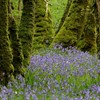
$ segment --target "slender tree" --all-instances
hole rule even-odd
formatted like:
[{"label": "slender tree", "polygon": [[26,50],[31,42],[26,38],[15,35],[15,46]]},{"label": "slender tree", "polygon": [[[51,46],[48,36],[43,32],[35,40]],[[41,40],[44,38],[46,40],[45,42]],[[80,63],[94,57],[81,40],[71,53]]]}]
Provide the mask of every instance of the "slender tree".
[{"label": "slender tree", "polygon": [[8,35],[9,35],[8,32],[8,0],[0,0],[0,84],[7,84],[10,79],[13,78],[14,66],[13,68],[12,62],[13,58],[12,53],[10,46],[10,43]]},{"label": "slender tree", "polygon": [[19,38],[21,39],[22,47],[24,58],[24,65],[27,66],[29,64],[30,56],[32,52],[33,37],[34,29],[34,0],[23,0],[23,8],[22,13],[21,20],[19,28]]}]

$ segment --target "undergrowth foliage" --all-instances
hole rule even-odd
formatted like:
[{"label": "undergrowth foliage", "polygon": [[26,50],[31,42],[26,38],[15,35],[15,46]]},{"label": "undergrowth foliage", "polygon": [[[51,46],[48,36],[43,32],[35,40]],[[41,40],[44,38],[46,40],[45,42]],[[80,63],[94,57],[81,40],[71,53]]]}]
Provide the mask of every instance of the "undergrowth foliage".
[{"label": "undergrowth foliage", "polygon": [[22,76],[17,76],[15,81],[12,83],[11,81],[6,88],[5,85],[3,88],[1,85],[0,99],[5,100],[50,100],[99,100],[100,98],[99,93],[100,95],[100,59],[99,61],[96,55],[93,56],[91,55],[87,52],[83,52],[76,49],[72,47],[68,48],[62,48],[61,46],[57,46],[53,49],[41,50],[39,53],[35,54],[31,57],[30,65],[27,68],[26,75],[25,73],[25,78],[21,77]]}]

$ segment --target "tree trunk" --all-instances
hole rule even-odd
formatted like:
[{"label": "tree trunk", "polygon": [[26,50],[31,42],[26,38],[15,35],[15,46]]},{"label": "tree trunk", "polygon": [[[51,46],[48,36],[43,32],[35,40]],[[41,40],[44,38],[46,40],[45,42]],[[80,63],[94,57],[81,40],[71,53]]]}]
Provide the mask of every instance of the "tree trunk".
[{"label": "tree trunk", "polygon": [[98,14],[98,18],[97,16],[98,20],[98,29],[97,42],[97,48],[99,53],[100,51],[100,0],[96,0],[97,9],[99,10],[97,10]]},{"label": "tree trunk", "polygon": [[9,34],[10,38],[11,44],[13,56],[13,63],[12,63],[14,67],[14,75],[19,74],[23,75],[24,74],[23,61],[23,56],[21,43],[18,36],[17,30],[17,26],[14,18],[12,14],[12,12],[11,1],[9,0],[8,5],[8,9],[9,23],[9,27],[8,25],[9,29],[10,35]]},{"label": "tree trunk", "polygon": [[32,46],[33,40],[34,26],[34,0],[23,0],[23,8],[22,13],[21,20],[19,28],[19,38],[21,39],[22,47],[24,58],[24,64],[25,66],[29,65],[30,57],[32,53]]},{"label": "tree trunk", "polygon": [[95,2],[91,2],[91,0],[90,1],[88,0],[88,3],[85,16],[85,21],[84,32],[80,40],[78,41],[77,46],[79,48],[83,51],[87,51],[91,53],[92,54],[93,54],[97,53],[97,49],[96,38],[97,31],[96,33],[96,12],[95,14],[96,10],[96,6]]},{"label": "tree trunk", "polygon": [[7,84],[10,79],[13,78],[13,74],[14,68],[12,64],[12,60],[13,58],[10,46],[10,43],[8,35],[8,0],[0,0],[0,84]]},{"label": "tree trunk", "polygon": [[52,37],[54,36],[54,29],[53,29],[51,17],[50,12],[48,5],[48,1],[46,0],[35,0],[35,6],[36,4],[35,11],[35,31],[34,35],[33,48],[34,49],[36,50],[41,48],[48,47],[52,41]]},{"label": "tree trunk", "polygon": [[70,46],[76,46],[77,43],[81,36],[83,32],[83,28],[85,23],[85,14],[86,10],[85,9],[87,5],[87,0],[73,0],[70,7],[68,14],[68,15],[65,20],[61,28],[53,41],[51,45],[60,44],[61,44],[65,47]]}]

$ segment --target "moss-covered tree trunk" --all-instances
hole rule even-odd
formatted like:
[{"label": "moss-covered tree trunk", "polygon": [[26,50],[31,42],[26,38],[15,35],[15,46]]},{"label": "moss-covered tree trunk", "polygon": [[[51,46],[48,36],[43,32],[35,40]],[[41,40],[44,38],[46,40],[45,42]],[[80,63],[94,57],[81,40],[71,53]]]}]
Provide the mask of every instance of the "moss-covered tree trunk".
[{"label": "moss-covered tree trunk", "polygon": [[86,11],[87,9],[86,13],[86,17],[85,15],[86,20],[85,18],[86,22],[84,27],[84,31],[83,42],[81,45],[80,49],[84,51],[88,51],[92,54],[96,53],[97,51],[96,36],[97,38],[96,33],[97,35],[96,30],[96,20],[95,11],[96,9],[95,2],[91,2],[91,0],[88,0],[88,5]]},{"label": "moss-covered tree trunk", "polygon": [[22,74],[23,75],[24,74],[23,61],[23,57],[22,48],[20,40],[18,36],[17,30],[17,26],[14,18],[12,14],[12,11],[11,2],[12,1],[8,0],[9,1],[8,4],[8,10],[9,24],[9,32],[10,36],[9,34],[11,43],[13,58],[13,63],[12,63],[14,67],[14,75],[18,74]]},{"label": "moss-covered tree trunk", "polygon": [[98,21],[98,29],[97,42],[97,48],[99,53],[100,51],[100,0],[96,0],[97,9],[98,15],[97,17]]},{"label": "moss-covered tree trunk", "polygon": [[8,35],[8,0],[0,0],[0,84],[7,84],[7,82],[13,77],[12,73],[13,75],[14,68],[12,64],[12,60],[13,58],[10,46],[10,43]]},{"label": "moss-covered tree trunk", "polygon": [[23,0],[23,8],[22,13],[21,20],[19,28],[19,38],[21,39],[22,47],[24,58],[24,65],[27,66],[29,64],[30,56],[32,52],[32,43],[33,39],[34,27],[34,0]]},{"label": "moss-covered tree trunk", "polygon": [[86,10],[85,9],[87,5],[87,0],[72,0],[72,2],[67,16],[61,28],[53,41],[51,45],[60,44],[61,44],[65,47],[70,46],[76,46],[77,43],[83,33],[83,29],[85,22],[85,14]]},{"label": "moss-covered tree trunk", "polygon": [[49,8],[48,3],[48,1],[46,0],[34,0],[35,2],[35,29],[34,38],[33,45],[33,49],[38,49],[43,48],[49,46],[52,41],[52,37],[54,36],[54,29],[53,29],[51,17]]}]

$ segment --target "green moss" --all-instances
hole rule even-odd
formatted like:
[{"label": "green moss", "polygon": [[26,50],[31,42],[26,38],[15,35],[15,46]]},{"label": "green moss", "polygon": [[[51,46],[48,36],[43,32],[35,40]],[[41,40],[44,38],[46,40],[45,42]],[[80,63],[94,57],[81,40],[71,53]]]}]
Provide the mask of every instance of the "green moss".
[{"label": "green moss", "polygon": [[14,67],[14,75],[18,74],[22,74],[23,76],[24,72],[25,71],[21,71],[24,70],[23,65],[23,56],[21,43],[18,37],[17,28],[17,26],[14,18],[12,13],[11,0],[9,0],[8,5],[8,19],[9,17],[8,23],[9,27],[8,25],[9,33],[9,35],[11,43],[13,58],[13,62],[12,63]]},{"label": "green moss", "polygon": [[83,28],[84,24],[81,23],[84,23],[85,18],[84,14],[85,16],[85,9],[87,5],[87,0],[83,1],[83,0],[78,1],[80,0],[73,0],[70,7],[68,14],[61,28],[53,41],[51,45],[55,45],[57,43],[62,43],[62,45],[66,46],[64,47],[70,46],[74,46],[78,43],[77,42],[80,38],[82,34],[83,30]]},{"label": "green moss", "polygon": [[93,15],[89,13],[87,17],[87,21],[85,27],[84,33],[85,33],[84,40],[84,44],[83,48],[80,49],[84,51],[88,51],[92,54],[93,54],[97,52],[96,38],[96,32],[95,23],[95,19]]},{"label": "green moss", "polygon": [[50,11],[47,4],[49,2],[45,2],[45,0],[39,0],[35,1],[36,8],[35,6],[36,9],[35,10],[35,31],[34,35],[33,48],[34,49],[36,50],[37,49],[43,48],[49,46],[52,40],[52,38],[54,35],[54,30],[52,25],[51,14],[50,16]]},{"label": "green moss", "polygon": [[8,34],[8,8],[7,10],[8,6],[8,0],[0,0],[0,8],[1,6],[0,13],[0,84],[7,84],[8,82],[11,78],[12,74],[14,70],[14,67],[12,65],[12,57],[13,59],[12,52],[10,46],[10,44]]},{"label": "green moss", "polygon": [[84,38],[80,40],[78,44],[79,48],[84,51],[88,51],[92,54],[93,54],[97,53],[97,49],[96,38],[96,33],[97,35],[96,30],[96,19],[95,21],[96,17],[95,19],[94,7],[92,3],[91,5],[92,2],[88,1],[88,4],[86,14],[86,22],[84,28],[84,33],[82,38]]},{"label": "green moss", "polygon": [[24,60],[23,56],[21,42],[18,37],[17,29],[15,21],[13,18],[14,17],[9,17],[10,23],[9,24],[9,28],[10,36],[11,44],[13,55],[13,63],[12,63],[14,67],[14,74],[22,74],[23,76],[24,72],[21,70],[24,70],[23,65],[23,58]]},{"label": "green moss", "polygon": [[96,26],[97,38],[97,52],[100,52],[100,4],[99,6],[100,2],[99,0],[96,0],[96,3],[94,7],[95,8],[95,12],[96,22]]},{"label": "green moss", "polygon": [[23,10],[22,14],[21,19],[19,30],[19,38],[21,39],[22,47],[24,58],[24,65],[27,66],[29,64],[30,58],[32,51],[32,44],[33,40],[34,26],[34,1],[32,0],[23,0]]}]

